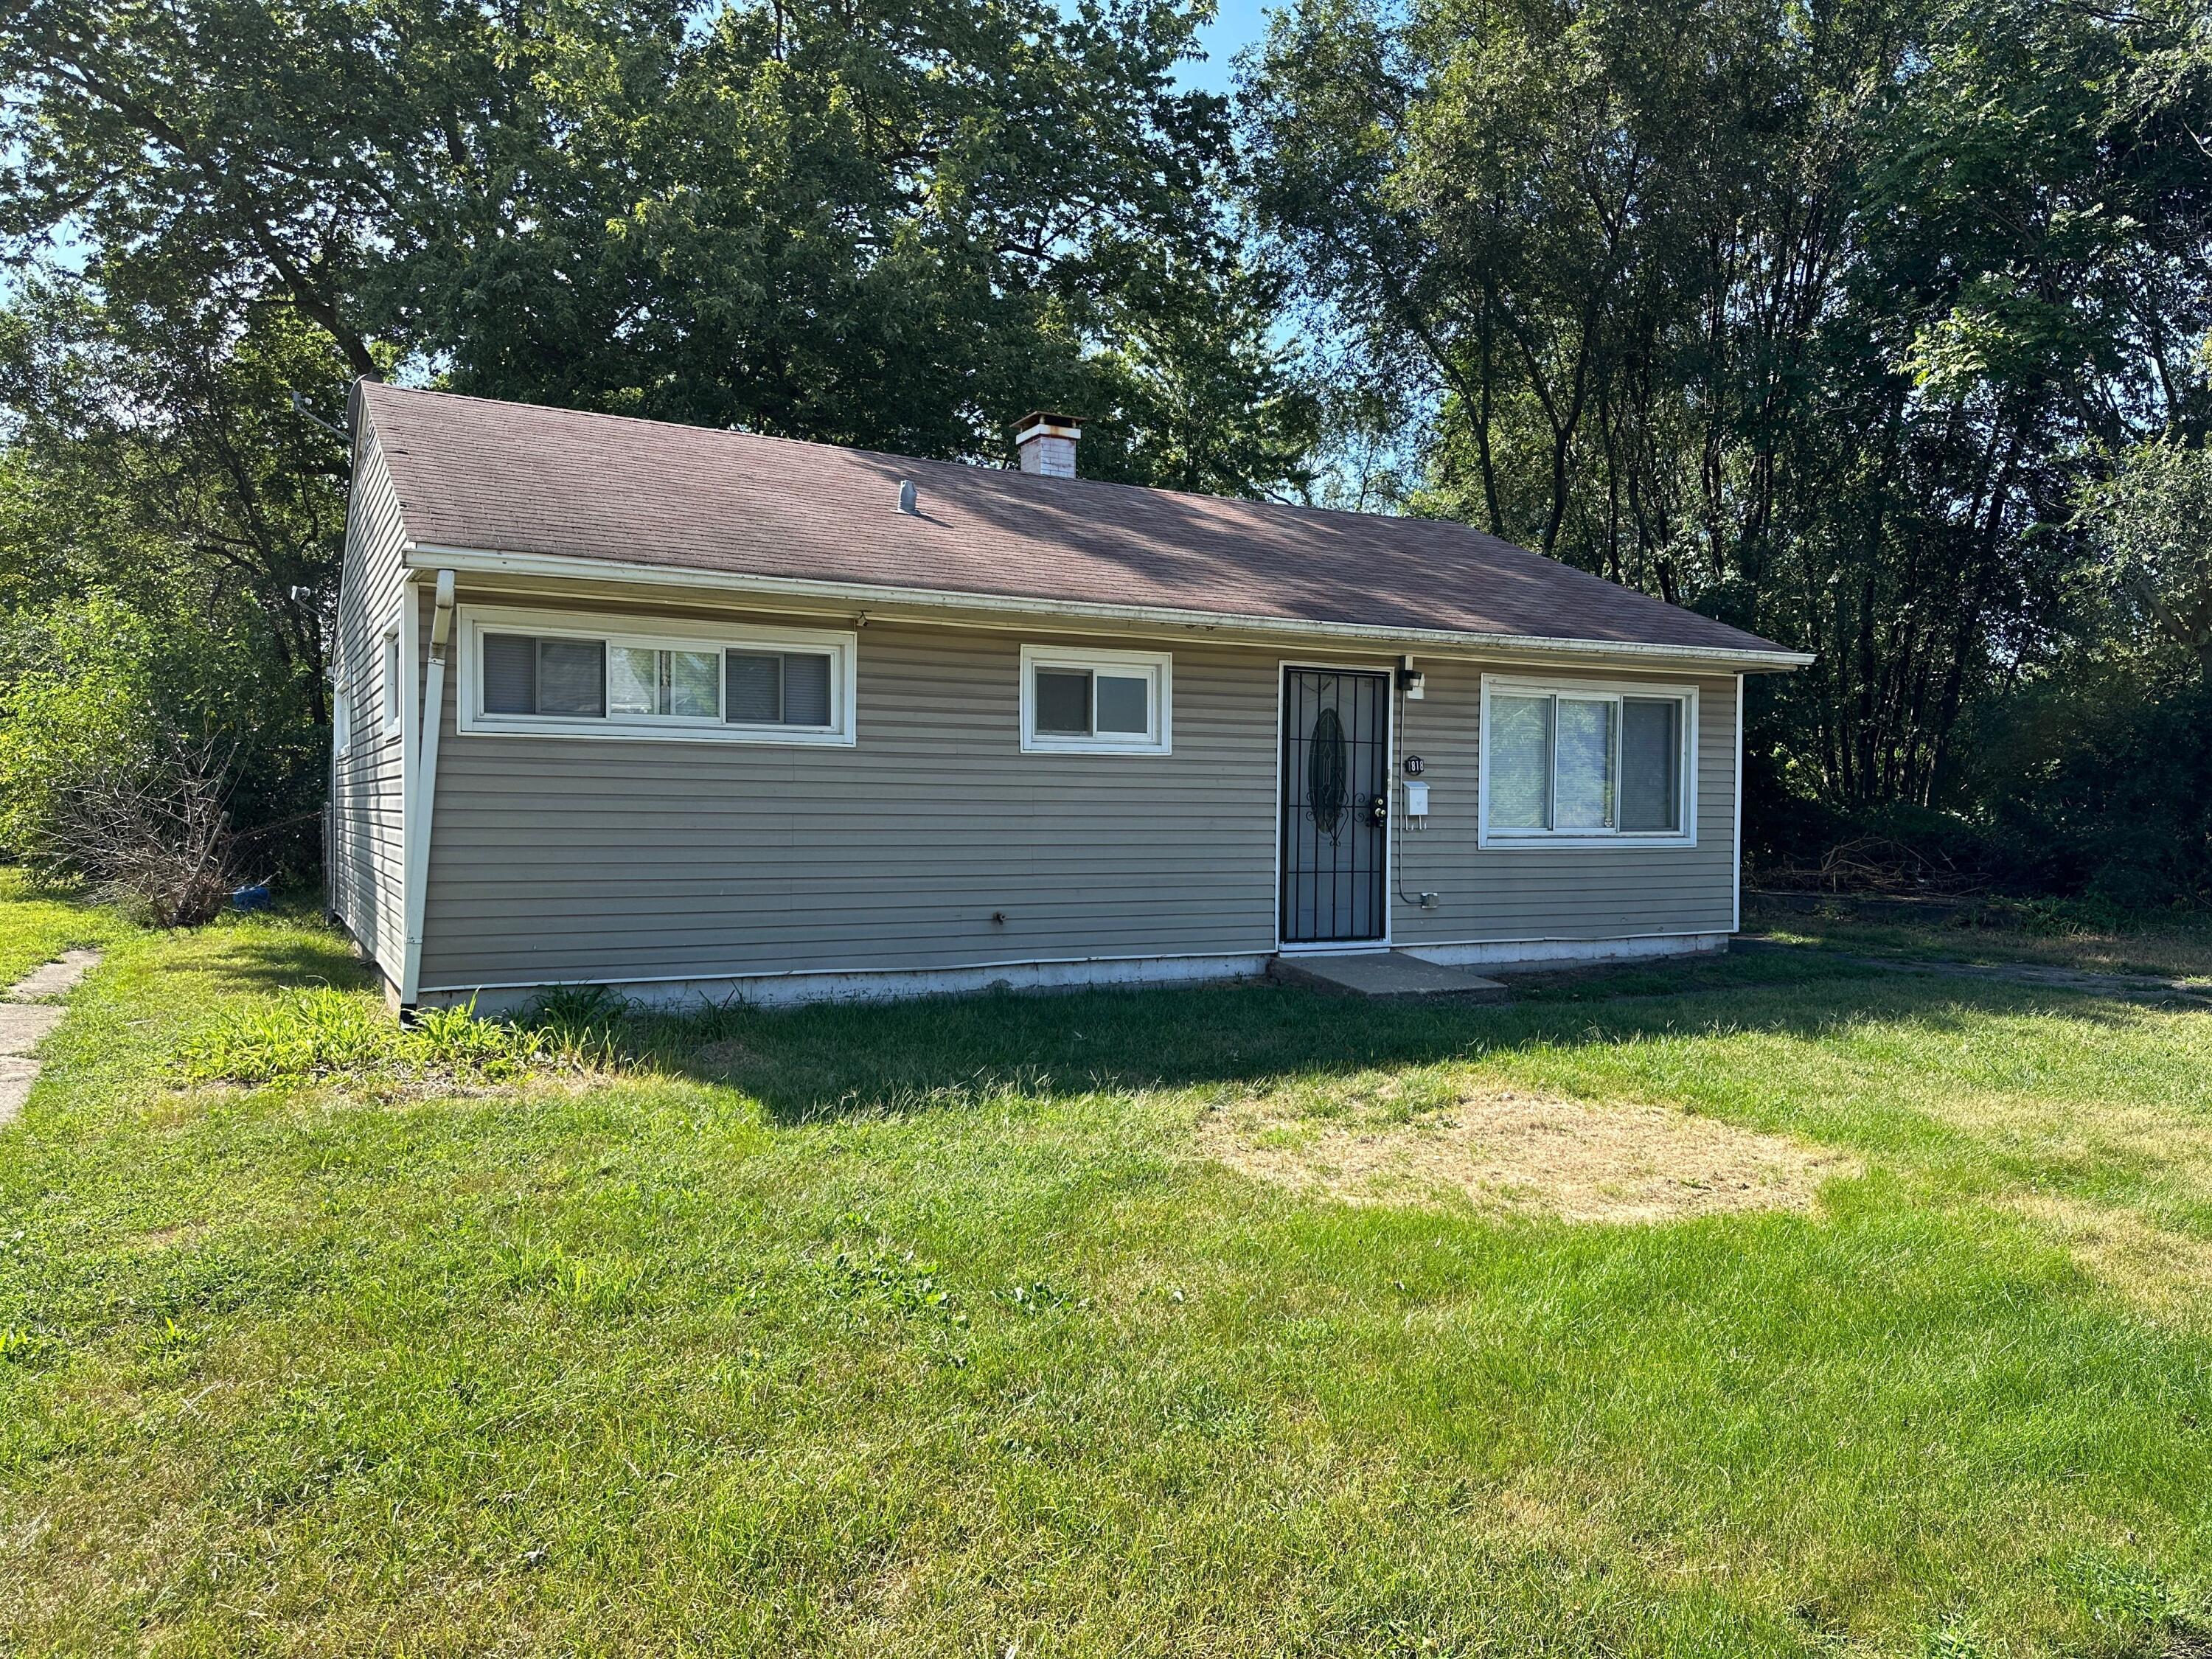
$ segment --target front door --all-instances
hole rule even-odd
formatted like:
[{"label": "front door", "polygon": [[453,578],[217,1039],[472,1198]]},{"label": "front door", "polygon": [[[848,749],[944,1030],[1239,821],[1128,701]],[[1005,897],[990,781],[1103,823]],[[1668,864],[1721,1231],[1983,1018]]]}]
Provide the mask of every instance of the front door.
[{"label": "front door", "polygon": [[1389,679],[1384,673],[1293,668],[1285,670],[1281,758],[1279,930],[1285,945],[1382,940],[1386,925],[1387,781],[1389,770]]}]

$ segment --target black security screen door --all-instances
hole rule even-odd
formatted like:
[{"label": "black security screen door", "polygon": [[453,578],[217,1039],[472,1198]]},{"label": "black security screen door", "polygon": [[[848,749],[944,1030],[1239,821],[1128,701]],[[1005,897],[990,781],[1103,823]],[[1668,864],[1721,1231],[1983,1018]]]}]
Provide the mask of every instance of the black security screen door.
[{"label": "black security screen door", "polygon": [[1385,792],[1388,769],[1389,680],[1382,674],[1290,668],[1285,677],[1280,816],[1280,932],[1285,944],[1379,940],[1384,933],[1386,831],[1375,806]]}]

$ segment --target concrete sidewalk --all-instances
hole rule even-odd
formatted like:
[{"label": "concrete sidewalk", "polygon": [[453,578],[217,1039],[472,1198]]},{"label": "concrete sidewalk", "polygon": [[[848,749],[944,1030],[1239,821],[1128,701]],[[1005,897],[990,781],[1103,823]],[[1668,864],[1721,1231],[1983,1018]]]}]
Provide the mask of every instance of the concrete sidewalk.
[{"label": "concrete sidewalk", "polygon": [[40,966],[11,988],[0,1001],[0,1127],[8,1124],[19,1114],[40,1070],[40,1062],[32,1055],[38,1044],[59,1024],[66,1011],[61,1002],[46,1000],[62,997],[75,988],[100,958],[100,951],[87,949],[67,951],[60,958]]}]

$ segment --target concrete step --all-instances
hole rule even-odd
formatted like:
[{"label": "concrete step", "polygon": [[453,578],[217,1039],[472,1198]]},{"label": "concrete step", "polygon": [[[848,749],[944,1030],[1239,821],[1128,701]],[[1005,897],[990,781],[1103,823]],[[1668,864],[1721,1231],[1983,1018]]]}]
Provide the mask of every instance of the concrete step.
[{"label": "concrete step", "polygon": [[1460,968],[1438,964],[1395,951],[1378,950],[1342,954],[1276,956],[1268,968],[1272,977],[1334,994],[1372,998],[1452,997],[1471,1001],[1501,1002],[1510,1000],[1507,986]]}]

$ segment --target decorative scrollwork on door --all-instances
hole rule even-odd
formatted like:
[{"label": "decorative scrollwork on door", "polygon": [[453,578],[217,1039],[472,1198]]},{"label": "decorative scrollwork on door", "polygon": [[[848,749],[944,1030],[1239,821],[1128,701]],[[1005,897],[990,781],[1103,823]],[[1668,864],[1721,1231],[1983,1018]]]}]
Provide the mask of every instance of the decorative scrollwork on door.
[{"label": "decorative scrollwork on door", "polygon": [[1306,760],[1306,808],[1310,821],[1334,841],[1340,834],[1347,799],[1347,754],[1346,733],[1340,719],[1334,708],[1324,708],[1316,715],[1309,740]]}]

